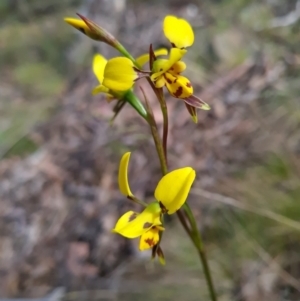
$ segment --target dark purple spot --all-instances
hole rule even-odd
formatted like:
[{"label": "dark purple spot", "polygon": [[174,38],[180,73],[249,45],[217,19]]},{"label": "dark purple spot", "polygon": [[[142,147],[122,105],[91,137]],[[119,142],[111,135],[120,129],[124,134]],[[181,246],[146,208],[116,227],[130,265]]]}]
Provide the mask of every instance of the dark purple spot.
[{"label": "dark purple spot", "polygon": [[147,244],[151,247],[152,247],[156,244],[155,243],[153,238],[149,238],[145,240],[146,244]]},{"label": "dark purple spot", "polygon": [[172,80],[166,77],[165,76],[166,81],[170,84],[172,84]]},{"label": "dark purple spot", "polygon": [[181,85],[173,95],[178,98],[182,95],[183,91],[183,87],[182,89]]},{"label": "dark purple spot", "polygon": [[134,220],[137,216],[139,214],[135,213],[131,213],[133,214],[129,217],[128,222],[130,222]]},{"label": "dark purple spot", "polygon": [[150,228],[153,224],[148,222],[146,222],[143,226],[144,229]]},{"label": "dark purple spot", "polygon": [[163,214],[166,214],[168,211],[165,207],[160,201],[159,204]]}]

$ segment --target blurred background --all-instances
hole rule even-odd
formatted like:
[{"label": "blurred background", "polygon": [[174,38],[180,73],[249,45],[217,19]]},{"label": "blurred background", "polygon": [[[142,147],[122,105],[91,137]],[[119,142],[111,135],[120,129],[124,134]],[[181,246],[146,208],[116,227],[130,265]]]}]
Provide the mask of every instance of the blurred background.
[{"label": "blurred background", "polygon": [[[165,267],[149,261],[150,254],[137,252],[137,243],[110,233],[118,216],[133,206],[120,195],[116,181],[119,159],[125,151],[132,151],[130,178],[132,189],[139,197],[150,201],[160,176],[159,164],[149,130],[139,116],[127,105],[111,126],[112,104],[108,104],[101,95],[91,96],[91,90],[97,83],[91,69],[93,53],[100,52],[107,57],[117,56],[117,52],[106,45],[93,41],[63,22],[63,16],[76,17],[76,11],[92,19],[115,35],[136,56],[146,52],[151,42],[155,47],[169,46],[161,30],[163,16],[171,14],[186,18],[195,30],[195,42],[184,59],[188,66],[185,73],[193,82],[195,94],[211,105],[212,111],[199,113],[199,122],[196,126],[191,120],[182,102],[171,98],[167,99],[170,116],[169,163],[171,169],[191,164],[198,172],[189,201],[202,232],[219,301],[300,300],[300,221],[300,130],[299,76],[300,72],[300,1],[264,0],[163,1],[113,0],[1,0],[0,5],[0,79],[0,298],[40,298],[46,296],[47,300],[194,300],[210,300],[197,254],[175,217],[169,220],[162,244],[167,262]],[[162,121],[156,99],[148,94],[160,128]]]}]

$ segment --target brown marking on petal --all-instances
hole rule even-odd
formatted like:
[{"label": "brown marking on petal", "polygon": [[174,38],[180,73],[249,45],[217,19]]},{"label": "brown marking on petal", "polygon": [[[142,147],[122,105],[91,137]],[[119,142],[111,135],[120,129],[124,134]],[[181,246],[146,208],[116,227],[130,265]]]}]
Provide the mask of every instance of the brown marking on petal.
[{"label": "brown marking on petal", "polygon": [[176,83],[178,79],[177,76],[174,81],[174,83]]},{"label": "brown marking on petal", "polygon": [[183,92],[183,88],[181,87],[182,86],[178,87],[177,91],[174,93],[172,94],[176,97],[179,98],[180,96],[180,94],[181,96]]},{"label": "brown marking on petal", "polygon": [[159,203],[161,210],[162,214],[166,214],[168,211],[164,205],[159,201]]},{"label": "brown marking on petal", "polygon": [[191,83],[189,82],[187,82],[186,85],[188,88],[192,87]]},{"label": "brown marking on petal", "polygon": [[172,80],[166,77],[164,77],[166,81],[170,84],[172,84]]},{"label": "brown marking on petal", "polygon": [[145,243],[149,245],[151,247],[153,247],[155,244],[155,242],[153,238],[147,238],[149,239],[145,239]]},{"label": "brown marking on petal", "polygon": [[160,68],[159,72],[160,70],[160,72],[163,71],[163,68]]},{"label": "brown marking on petal", "polygon": [[137,213],[133,213],[128,219],[128,222],[130,222],[134,220],[137,216],[138,214]]},{"label": "brown marking on petal", "polygon": [[175,44],[171,42],[172,48],[176,48]]},{"label": "brown marking on petal", "polygon": [[146,222],[143,226],[144,229],[150,228],[153,224],[148,222]]}]

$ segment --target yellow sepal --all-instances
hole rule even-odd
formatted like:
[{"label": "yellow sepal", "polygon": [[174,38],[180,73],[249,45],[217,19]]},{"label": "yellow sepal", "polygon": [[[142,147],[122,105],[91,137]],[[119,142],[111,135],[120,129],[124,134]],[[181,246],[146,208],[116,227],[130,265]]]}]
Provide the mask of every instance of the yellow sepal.
[{"label": "yellow sepal", "polygon": [[133,195],[130,189],[129,183],[128,180],[128,167],[131,153],[129,151],[122,156],[119,166],[118,181],[120,192],[127,197],[132,197]]},{"label": "yellow sepal", "polygon": [[97,86],[92,90],[92,95],[95,95],[101,93],[111,94],[109,93],[110,91],[110,90],[102,85],[101,84]]},{"label": "yellow sepal", "polygon": [[186,20],[178,18],[170,15],[165,17],[164,21],[163,26],[164,33],[167,39],[177,48],[185,48],[191,46],[194,42],[194,34],[193,30],[191,26]]}]

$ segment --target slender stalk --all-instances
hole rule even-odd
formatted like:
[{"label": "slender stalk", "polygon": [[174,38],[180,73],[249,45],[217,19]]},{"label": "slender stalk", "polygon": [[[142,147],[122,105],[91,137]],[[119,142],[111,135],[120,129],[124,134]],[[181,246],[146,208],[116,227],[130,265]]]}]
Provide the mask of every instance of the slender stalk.
[{"label": "slender stalk", "polygon": [[197,249],[197,245],[195,244],[195,240],[194,240],[192,232],[188,225],[184,216],[181,210],[178,210],[176,213],[181,223],[185,230],[188,234],[190,238],[195,245],[195,246]]},{"label": "slender stalk", "polygon": [[207,283],[210,294],[211,300],[213,301],[217,301],[217,297],[215,292],[213,283],[209,267],[207,258],[204,249],[199,249],[198,247],[198,252],[203,268],[204,273]]},{"label": "slender stalk", "polygon": [[161,168],[162,173],[163,175],[167,174],[168,170],[167,169],[167,165],[164,154],[164,150],[158,133],[157,128],[157,127],[151,124],[150,123],[150,127],[151,131],[155,144],[157,152],[159,157]]},{"label": "slender stalk", "polygon": [[[211,275],[203,244],[202,238],[197,226],[194,216],[188,204],[186,202],[183,207],[184,211],[189,222],[191,226],[191,231],[187,224],[185,218],[180,210],[176,213],[182,225],[187,233],[191,239],[198,252],[203,269],[211,299],[213,301],[217,301],[217,299]],[[163,163],[165,165],[160,165],[164,176],[167,172],[167,147],[168,125],[168,113],[166,104],[165,99],[162,93],[157,90],[151,81],[151,85],[158,98],[160,103],[163,116],[164,123],[163,134],[163,141],[162,146],[157,147],[158,152],[157,152],[160,159],[161,164]],[[155,136],[158,136],[157,127],[155,127],[154,132],[152,131],[153,138],[159,143],[161,144],[161,140]],[[147,104],[148,108],[148,112],[150,108],[148,103]],[[153,118],[154,120],[153,114],[149,114]],[[148,124],[152,127],[150,123]],[[163,152],[160,150],[163,149]]]},{"label": "slender stalk", "polygon": [[209,267],[208,262],[204,248],[204,246],[202,238],[193,214],[188,204],[186,202],[184,205],[184,209],[192,228],[193,237],[197,238],[196,239],[196,247],[202,264],[204,273],[207,283],[211,298],[212,301],[217,301],[217,299],[212,279]]},{"label": "slender stalk", "polygon": [[146,107],[148,114],[147,119],[152,135],[156,148],[157,153],[160,161],[161,170],[163,175],[167,174],[167,165],[164,154],[164,150],[161,141],[158,131],[156,122],[153,113],[143,89],[140,87],[141,90],[144,96],[145,101],[146,103]]},{"label": "slender stalk", "polygon": [[167,163],[167,147],[168,129],[168,112],[164,95],[162,89],[159,89],[159,93],[158,91],[159,97],[159,101],[163,117],[163,142],[164,155]]},{"label": "slender stalk", "polygon": [[144,202],[140,200],[134,196],[127,196],[128,199],[136,203],[145,207],[147,207],[147,203]]},{"label": "slender stalk", "polygon": [[[167,148],[168,126],[168,113],[166,104],[164,96],[161,89],[157,89],[154,85],[150,78],[147,78],[149,83],[153,89],[160,103],[161,110],[163,115],[163,141],[160,139],[155,119],[152,111],[146,96],[142,88],[141,89],[144,95],[145,100],[148,113],[148,117],[147,120],[150,127],[151,131],[155,144],[158,156],[160,161],[161,169],[163,175],[167,174],[168,170],[167,163]],[[203,269],[211,299],[213,301],[217,301],[217,299],[211,275],[206,255],[202,238],[197,226],[194,216],[188,204],[186,202],[183,207],[186,216],[189,221],[191,229],[187,225],[185,218],[181,211],[177,211],[177,215],[182,225],[196,248],[200,258],[201,264],[202,262]],[[135,61],[135,65],[137,65]]]},{"label": "slender stalk", "polygon": [[165,100],[162,89],[157,89],[154,85],[150,78],[148,77],[147,79],[149,83],[156,95],[159,101],[163,117],[163,141],[162,146],[163,144],[164,155],[166,163],[167,163],[167,148],[168,128],[168,112]]}]

